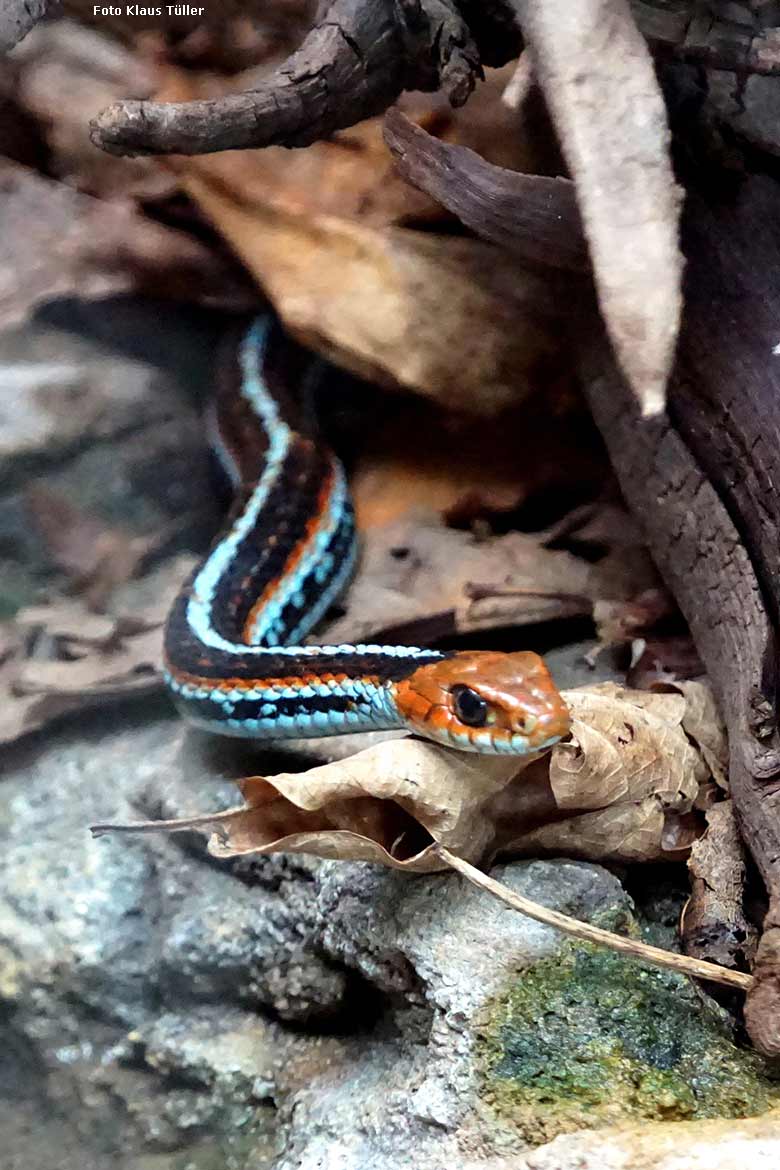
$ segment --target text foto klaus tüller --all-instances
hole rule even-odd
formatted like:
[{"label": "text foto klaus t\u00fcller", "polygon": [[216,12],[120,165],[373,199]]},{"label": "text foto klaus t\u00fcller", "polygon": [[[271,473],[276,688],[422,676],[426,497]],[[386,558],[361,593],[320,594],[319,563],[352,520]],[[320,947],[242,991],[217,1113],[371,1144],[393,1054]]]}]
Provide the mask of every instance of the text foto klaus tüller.
[{"label": "text foto klaus t\u00fcller", "polygon": [[105,6],[93,5],[93,16],[140,16],[144,17],[155,16],[200,16],[204,14],[206,7],[199,7],[183,4],[156,6],[147,6],[135,4],[128,4],[123,6],[117,5],[109,5]]}]

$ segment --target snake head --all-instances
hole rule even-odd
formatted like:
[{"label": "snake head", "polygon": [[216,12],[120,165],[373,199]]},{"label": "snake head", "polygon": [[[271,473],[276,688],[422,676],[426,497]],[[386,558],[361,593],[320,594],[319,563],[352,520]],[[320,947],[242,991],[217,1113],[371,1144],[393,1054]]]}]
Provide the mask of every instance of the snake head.
[{"label": "snake head", "polygon": [[542,658],[533,652],[460,652],[438,661],[420,666],[407,678],[395,684],[396,704],[408,727],[418,734],[459,749],[478,752],[524,755],[544,751],[569,733],[570,725],[569,712]]}]

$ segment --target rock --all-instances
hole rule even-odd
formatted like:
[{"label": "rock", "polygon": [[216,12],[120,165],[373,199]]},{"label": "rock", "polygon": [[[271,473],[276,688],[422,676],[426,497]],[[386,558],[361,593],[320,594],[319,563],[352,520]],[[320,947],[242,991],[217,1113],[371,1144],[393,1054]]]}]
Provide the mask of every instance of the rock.
[{"label": "rock", "polygon": [[[198,331],[196,315],[168,308],[165,315],[170,324],[167,349],[153,341],[160,310],[151,302],[130,303],[117,299],[88,304],[62,303],[42,309],[34,321],[0,331],[0,372],[5,390],[0,406],[0,523],[4,538],[0,554],[0,618],[37,599],[41,591],[57,582],[48,553],[25,508],[24,489],[33,479],[108,525],[118,524],[143,536],[171,530],[166,549],[202,549],[215,529],[218,519],[202,425],[192,394],[193,387],[205,388],[209,367],[208,352],[216,329]],[[109,353],[108,345],[121,339],[125,353]]]},{"label": "rock", "polygon": [[[7,754],[0,796],[4,879],[0,893],[0,997],[3,1003],[1,1065],[11,1083],[19,1083],[19,1061],[29,1062],[31,1083],[8,1117],[0,1104],[0,1126],[14,1135],[33,1099],[44,1148],[56,1131],[56,1148],[95,1150],[96,1170],[108,1158],[148,1149],[155,1157],[185,1146],[199,1165],[262,1166],[261,1152],[279,1140],[275,1098],[291,1093],[342,1056],[343,1042],[327,1035],[330,1019],[343,1013],[348,990],[360,992],[357,977],[334,965],[319,944],[314,863],[280,857],[236,866],[234,874],[207,857],[200,837],[118,837],[92,840],[86,826],[97,818],[135,819],[181,792],[200,809],[236,799],[230,784],[220,782],[202,736],[187,734],[175,719],[150,721],[147,711],[135,726],[116,727],[114,717],[104,715],[47,739],[47,748],[28,742]],[[293,1019],[326,1035],[289,1033],[270,1017]],[[57,1101],[69,1103],[61,1134],[53,1122]]]},{"label": "rock", "polygon": [[[480,1068],[474,1056],[487,1006],[505,984],[534,963],[557,953],[562,943],[558,932],[515,914],[452,875],[416,878],[367,866],[327,863],[323,868],[319,903],[326,951],[356,969],[388,999],[384,1030],[393,1019],[406,1044],[388,1039],[360,1056],[346,1083],[303,1090],[296,1095],[292,1147],[279,1167],[311,1170],[327,1163],[327,1150],[339,1149],[344,1170],[362,1170],[382,1164],[440,1167],[451,1165],[479,1107]],[[570,862],[531,862],[499,867],[495,875],[521,893],[587,919],[599,910],[621,914],[629,903],[617,880],[598,867]]]},{"label": "rock", "polygon": [[562,1136],[530,1153],[478,1162],[465,1161],[459,1164],[459,1170],[743,1170],[747,1165],[759,1170],[769,1170],[777,1165],[780,1157],[780,1112],[773,1111],[760,1118],[656,1124],[602,1132],[578,1132]]},{"label": "rock", "polygon": [[[453,875],[411,877],[375,867],[279,856],[217,863],[197,835],[90,838],[86,825],[97,820],[132,820],[218,809],[236,802],[230,776],[272,770],[279,760],[245,745],[219,742],[185,728],[148,705],[95,716],[7,751],[0,794],[4,880],[0,889],[0,994],[4,1007],[0,1063],[28,1069],[23,1107],[0,1105],[0,1125],[26,1157],[23,1170],[50,1170],[44,1158],[36,1165],[22,1125],[35,1127],[39,1146],[64,1150],[57,1170],[96,1169],[111,1159],[122,1170],[147,1157],[149,1170],[179,1170],[178,1155],[195,1167],[369,1170],[385,1165],[444,1170],[468,1155],[495,1159],[582,1124],[670,1115],[766,1111],[779,1094],[755,1056],[737,1050],[683,981],[568,943],[553,931],[514,913]],[[635,930],[629,898],[615,877],[599,866],[562,860],[510,863],[494,872],[512,888],[573,915]]]}]

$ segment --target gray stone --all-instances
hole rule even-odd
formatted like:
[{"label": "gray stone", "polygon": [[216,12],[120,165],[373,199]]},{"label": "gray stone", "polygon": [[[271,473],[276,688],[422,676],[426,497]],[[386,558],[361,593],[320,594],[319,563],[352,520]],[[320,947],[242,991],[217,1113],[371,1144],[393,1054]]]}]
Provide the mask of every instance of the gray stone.
[{"label": "gray stone", "polygon": [[[177,721],[143,718],[137,725],[104,715],[8,753],[0,793],[4,878],[0,892],[0,992],[17,1038],[52,1084],[66,1080],[68,1092],[92,1097],[94,1115],[107,1119],[122,1105],[115,1133],[121,1147],[165,1151],[206,1138],[239,1157],[228,1135],[239,1132],[266,1147],[272,1112],[289,1151],[278,1165],[313,1165],[328,1146],[353,1150],[348,1166],[372,1168],[381,1151],[402,1155],[399,1132],[433,1151],[443,1134],[455,1134],[474,1097],[474,1071],[470,1055],[479,1008],[507,975],[557,950],[556,934],[505,910],[453,876],[412,878],[364,865],[275,857],[224,865],[207,857],[200,835],[90,837],[88,823],[211,810],[236,802],[229,775],[247,770],[247,750],[185,731]],[[575,913],[627,902],[616,880],[595,866],[539,862],[508,867],[503,874],[512,885]],[[306,1032],[288,1032],[273,1018],[305,1024]]]},{"label": "gray stone", "polygon": [[[185,314],[169,310],[168,349],[154,344],[158,309],[117,299],[88,305],[63,304],[42,309],[38,317],[22,326],[0,331],[0,514],[3,542],[0,551],[0,618],[37,598],[41,591],[59,580],[40,536],[31,525],[23,490],[34,479],[108,525],[119,525],[142,536],[171,530],[168,548],[202,548],[216,527],[217,515],[205,441],[193,390],[206,385],[209,367],[209,334],[200,337]],[[121,337],[125,352],[120,355],[106,343]]]},{"label": "gray stone", "polygon": [[[328,1151],[339,1150],[337,1165],[344,1170],[363,1170],[380,1165],[450,1167],[479,1112],[479,1070],[475,1055],[482,1018],[499,990],[527,967],[557,952],[562,942],[559,933],[515,913],[453,875],[416,878],[364,865],[327,864],[323,869],[319,904],[323,922],[323,941],[330,954],[358,970],[387,997],[391,1014],[406,1043],[388,1037],[358,1056],[347,1085],[318,1086],[296,1094],[292,1146],[279,1168],[330,1166]],[[497,868],[494,875],[518,892],[582,918],[625,910],[629,902],[618,881],[600,867],[563,861],[518,863]],[[500,1124],[492,1118],[492,1141],[498,1145]]]}]

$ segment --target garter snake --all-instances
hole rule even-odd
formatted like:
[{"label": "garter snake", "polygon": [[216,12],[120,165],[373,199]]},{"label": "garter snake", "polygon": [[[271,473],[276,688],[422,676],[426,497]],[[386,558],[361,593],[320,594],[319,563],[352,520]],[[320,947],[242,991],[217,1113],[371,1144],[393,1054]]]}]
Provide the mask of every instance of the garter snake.
[{"label": "garter snake", "polygon": [[310,645],[302,641],[346,586],[355,567],[356,539],[353,513],[343,468],[335,456],[296,424],[296,406],[281,375],[285,336],[270,315],[256,319],[242,335],[219,386],[215,407],[215,448],[233,484],[236,499],[224,529],[173,604],[165,632],[165,680],[178,707],[195,724],[226,735],[274,739],[327,735],[399,727],[466,751],[523,755],[547,749],[569,731],[569,715],[542,659],[533,652],[445,652],[403,645]]}]

